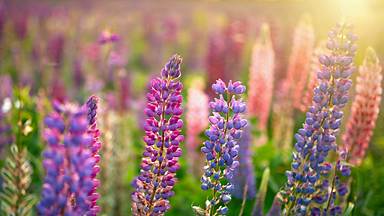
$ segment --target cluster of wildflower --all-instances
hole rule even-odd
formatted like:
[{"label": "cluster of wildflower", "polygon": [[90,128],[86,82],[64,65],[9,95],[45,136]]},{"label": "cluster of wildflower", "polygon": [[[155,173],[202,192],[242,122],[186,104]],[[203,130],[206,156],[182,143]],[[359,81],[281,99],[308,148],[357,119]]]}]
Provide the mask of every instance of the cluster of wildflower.
[{"label": "cluster of wildflower", "polygon": [[238,142],[242,135],[242,129],[247,125],[247,121],[240,115],[246,111],[246,105],[239,96],[245,92],[245,86],[238,82],[229,81],[227,86],[220,78],[212,87],[213,91],[218,95],[210,105],[213,114],[209,117],[210,127],[204,132],[209,139],[200,150],[206,155],[206,166],[204,166],[204,173],[201,179],[202,184],[201,187],[204,190],[213,190],[213,195],[206,204],[206,211],[209,215],[214,210],[221,215],[225,215],[228,211],[227,205],[231,199],[230,193],[233,189],[233,185],[227,181],[233,177],[233,172],[240,165],[237,159],[239,147]]},{"label": "cluster of wildflower", "polygon": [[357,78],[356,91],[356,95],[352,105],[352,112],[347,124],[345,133],[343,136],[343,141],[344,149],[349,153],[347,161],[355,165],[360,165],[365,156],[365,152],[368,147],[379,112],[379,108],[381,100],[382,88],[381,83],[382,79],[381,68],[379,61],[375,52],[372,48],[368,48],[363,64],[359,69],[359,75]]},{"label": "cluster of wildflower", "polygon": [[[313,103],[306,115],[306,119],[302,129],[301,128],[295,136],[296,140],[295,149],[293,155],[292,169],[286,173],[288,180],[285,188],[282,192],[285,198],[285,206],[284,213],[288,215],[306,215],[310,210],[314,215],[318,208],[311,208],[312,204],[323,205],[330,195],[327,187],[321,187],[328,184],[327,176],[328,177],[333,165],[327,161],[327,157],[330,151],[336,151],[336,136],[340,127],[343,114],[342,109],[346,104],[348,100],[348,91],[352,84],[350,77],[354,69],[352,63],[356,48],[354,44],[356,37],[350,32],[351,26],[344,24],[338,24],[335,28],[330,31],[327,46],[330,51],[330,55],[323,55],[318,58],[321,64],[321,69],[318,73],[318,85],[314,90]],[[336,211],[335,206],[328,211]]]},{"label": "cluster of wildflower", "polygon": [[261,31],[261,35],[259,39],[253,48],[252,61],[250,69],[249,80],[249,88],[248,93],[249,97],[248,102],[248,113],[252,116],[258,117],[259,127],[260,129],[264,130],[266,127],[269,115],[272,100],[273,90],[275,59],[274,51],[272,45],[271,41],[271,37],[269,27],[267,24],[263,24]]},{"label": "cluster of wildflower", "polygon": [[252,160],[252,153],[250,147],[252,140],[252,136],[250,127],[246,125],[242,136],[238,143],[239,147],[238,153],[239,163],[239,168],[234,170],[233,177],[230,181],[233,186],[232,194],[237,198],[241,199],[246,189],[247,198],[251,199],[255,198],[256,194],[255,174],[253,169]]},{"label": "cluster of wildflower", "polygon": [[43,215],[95,215],[91,203],[89,203],[89,195],[92,191],[94,187],[94,182],[92,177],[94,168],[96,162],[89,147],[92,142],[92,138],[87,132],[88,128],[87,111],[84,107],[78,107],[74,105],[54,103],[54,113],[45,118],[45,122],[46,128],[44,132],[44,137],[48,146],[43,154],[44,158],[43,165],[46,171],[41,196],[41,201],[37,206],[38,214]]},{"label": "cluster of wildflower", "polygon": [[182,153],[180,145],[184,138],[181,134],[181,130],[183,123],[180,118],[183,111],[181,107],[182,99],[181,91],[183,87],[179,79],[181,75],[180,67],[182,59],[178,55],[174,55],[161,71],[161,77],[153,79],[147,97],[147,105],[145,112],[147,117],[144,128],[145,132],[144,140],[147,145],[143,154],[141,165],[141,171],[134,184],[136,189],[132,196],[132,210],[134,215],[163,215],[170,207],[169,199],[174,193],[172,190],[176,180],[176,172],[179,168],[178,160]]},{"label": "cluster of wildflower", "polygon": [[99,141],[100,135],[100,131],[97,126],[97,118],[98,98],[95,96],[91,96],[88,100],[86,104],[87,109],[88,127],[88,133],[92,138],[92,142],[89,147],[95,162],[94,166],[93,166],[91,178],[93,179],[93,185],[92,189],[89,193],[88,200],[89,198],[90,207],[92,214],[89,215],[95,215],[101,210],[97,204],[97,200],[99,199],[99,195],[96,191],[100,184],[100,181],[96,177],[100,170],[100,166],[97,164],[100,162],[100,158],[99,151],[101,147],[101,142]]}]

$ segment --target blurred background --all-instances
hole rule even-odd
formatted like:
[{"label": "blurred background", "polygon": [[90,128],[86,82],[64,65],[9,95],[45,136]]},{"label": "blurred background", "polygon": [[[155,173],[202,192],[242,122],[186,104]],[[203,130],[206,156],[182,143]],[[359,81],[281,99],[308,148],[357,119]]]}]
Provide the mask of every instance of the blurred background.
[{"label": "blurred background", "polygon": [[[295,28],[302,20],[313,28],[313,46],[317,48],[327,37],[327,33],[338,21],[345,20],[353,24],[355,32],[359,36],[356,64],[361,65],[367,46],[373,46],[380,60],[384,60],[384,0],[339,0],[307,1],[303,0],[269,1],[246,0],[210,1],[175,0],[153,1],[148,0],[134,1],[117,0],[111,1],[11,1],[0,1],[0,99],[11,97],[14,89],[25,89],[25,99],[30,107],[28,116],[34,119],[34,130],[26,146],[30,154],[34,172],[31,192],[39,196],[44,172],[41,166],[41,153],[45,146],[44,141],[40,140],[41,120],[49,111],[49,99],[82,103],[93,93],[101,98],[100,124],[103,132],[103,157],[101,178],[103,186],[100,191],[102,197],[100,203],[104,215],[130,215],[130,204],[131,182],[139,171],[139,164],[144,145],[142,141],[142,131],[144,99],[149,79],[157,75],[172,54],[177,53],[183,57],[182,78],[187,103],[187,89],[196,87],[197,83],[206,93],[210,94],[210,85],[216,78],[239,80],[248,85],[253,46],[259,36],[264,22],[269,25],[272,46],[275,54],[272,105],[277,103],[287,72],[293,45]],[[355,203],[354,215],[384,215],[384,133],[384,118],[381,112],[364,164],[353,170],[353,192],[349,199]],[[264,138],[251,143],[253,167],[255,174],[256,187],[259,186],[263,170],[268,166],[271,170],[265,206],[265,212],[270,208],[274,196],[287,181],[284,174],[290,165],[289,146],[293,144],[293,133],[302,125],[305,115],[303,111],[295,110],[292,116],[293,121],[291,133],[287,135],[288,148],[282,151],[276,143],[274,116],[279,116],[279,112],[273,112],[269,115],[266,129],[262,131],[252,130],[253,136]],[[193,215],[191,205],[203,205],[207,195],[200,190],[199,171],[193,172],[187,160],[189,152],[185,150],[181,160],[182,166],[177,175],[179,180],[175,187],[175,195],[171,200],[172,207],[167,215]],[[230,205],[230,215],[238,215],[242,199],[234,198]],[[254,196],[246,200],[245,216],[250,214],[254,201]],[[3,151],[0,161],[4,158],[6,145],[0,145]],[[12,116],[6,121],[13,122]],[[199,154],[196,146],[194,153]]]}]

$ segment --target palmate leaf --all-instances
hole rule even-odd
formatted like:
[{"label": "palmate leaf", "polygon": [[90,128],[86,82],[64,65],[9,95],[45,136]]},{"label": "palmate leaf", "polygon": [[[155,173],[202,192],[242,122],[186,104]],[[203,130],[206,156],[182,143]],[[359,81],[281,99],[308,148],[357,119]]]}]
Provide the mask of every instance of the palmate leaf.
[{"label": "palmate leaf", "polygon": [[31,183],[32,168],[27,159],[27,153],[26,149],[19,149],[14,143],[10,148],[9,156],[7,157],[5,165],[1,171],[1,175],[3,179],[3,189],[0,194],[0,215],[13,215],[26,216],[31,215],[33,206],[36,202],[35,196],[28,194],[28,190]]}]

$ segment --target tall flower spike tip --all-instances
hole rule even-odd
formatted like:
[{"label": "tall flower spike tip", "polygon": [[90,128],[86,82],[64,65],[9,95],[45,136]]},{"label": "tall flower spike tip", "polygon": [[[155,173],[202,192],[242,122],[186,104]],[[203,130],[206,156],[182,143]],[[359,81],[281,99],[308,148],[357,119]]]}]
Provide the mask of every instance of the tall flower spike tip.
[{"label": "tall flower spike tip", "polygon": [[99,195],[96,191],[100,184],[100,181],[96,178],[100,170],[100,166],[98,165],[100,158],[99,151],[101,147],[100,136],[100,131],[97,126],[97,119],[98,99],[96,96],[91,96],[86,103],[87,113],[88,125],[88,129],[87,133],[92,137],[92,142],[89,148],[91,150],[92,156],[95,162],[92,172],[93,185],[92,189],[88,195],[88,200],[91,206],[91,211],[89,215],[97,215],[101,208],[97,205],[97,200],[99,199]]},{"label": "tall flower spike tip", "polygon": [[293,44],[288,66],[287,76],[287,80],[289,84],[290,88],[289,95],[286,95],[291,98],[294,107],[300,109],[302,103],[303,93],[308,80],[313,52],[314,40],[314,31],[311,24],[309,16],[303,16],[295,29],[293,37]]},{"label": "tall flower spike tip", "polygon": [[186,133],[187,131],[186,143],[188,158],[192,173],[197,176],[201,176],[201,168],[203,164],[203,160],[200,160],[201,154],[196,151],[201,142],[200,141],[199,135],[205,130],[208,125],[209,108],[208,105],[208,95],[203,91],[204,87],[203,80],[196,79],[192,81],[191,86],[188,90],[188,100],[186,106]]},{"label": "tall flower spike tip", "polygon": [[343,114],[342,109],[348,101],[348,91],[352,84],[350,77],[355,68],[352,63],[356,48],[354,44],[356,37],[350,31],[352,26],[344,24],[339,24],[329,32],[328,37],[327,47],[330,51],[330,55],[323,55],[318,58],[322,66],[317,75],[318,79],[318,84],[314,91],[313,102],[306,115],[306,119],[302,129],[301,128],[295,136],[296,142],[293,154],[292,169],[286,172],[288,180],[285,189],[281,192],[285,199],[284,206],[284,215],[306,215],[310,212],[316,215],[317,208],[312,205],[325,205],[328,195],[328,187],[316,187],[319,185],[327,185],[328,182],[327,177],[332,169],[332,165],[327,160],[328,152],[336,152],[336,136],[339,130]]},{"label": "tall flower spike tip", "polygon": [[368,147],[379,112],[379,108],[381,100],[382,90],[381,82],[382,80],[382,75],[381,73],[382,69],[380,65],[379,60],[375,52],[372,48],[368,48],[365,57],[363,65],[359,69],[359,74],[357,78],[356,91],[356,95],[351,108],[351,114],[348,120],[345,133],[343,135],[343,144],[344,148],[349,154],[347,159],[351,164],[360,165],[365,156],[365,152]]},{"label": "tall flower spike tip", "polygon": [[92,137],[88,135],[87,131],[88,127],[87,114],[85,107],[79,107],[67,104],[63,105],[58,103],[54,103],[54,113],[45,118],[45,126],[44,137],[47,143],[47,148],[43,154],[44,158],[43,165],[46,171],[41,195],[42,197],[40,202],[37,206],[38,213],[41,215],[55,216],[56,215],[94,215],[91,203],[87,200],[94,186],[92,175],[95,161],[89,148],[92,142]]},{"label": "tall flower spike tip", "polygon": [[223,215],[227,214],[228,210],[227,204],[230,202],[231,198],[230,194],[233,189],[233,185],[229,181],[233,176],[234,170],[238,168],[239,162],[237,159],[239,147],[238,142],[242,135],[242,130],[247,125],[247,121],[242,116],[246,109],[246,104],[242,101],[241,96],[245,91],[245,86],[238,82],[229,81],[228,86],[220,79],[211,87],[218,96],[209,104],[213,114],[209,117],[210,127],[204,132],[208,138],[201,150],[206,155],[206,166],[204,166],[204,173],[201,179],[201,186],[202,190],[212,190],[213,196],[207,199],[205,211],[206,215],[211,215],[216,214]]},{"label": "tall flower spike tip", "polygon": [[183,87],[181,83],[178,79],[181,75],[180,67],[182,60],[180,56],[174,55],[164,67],[161,72],[161,77],[152,79],[147,96],[147,106],[144,111],[147,117],[144,128],[145,132],[144,140],[147,145],[143,154],[140,173],[134,184],[136,188],[132,195],[132,210],[134,215],[163,215],[170,207],[169,198],[174,195],[173,187],[176,182],[176,172],[179,168],[178,160],[182,153],[180,145],[184,138],[181,134],[181,129],[183,125],[181,118],[183,111],[181,107],[182,99],[181,91]]},{"label": "tall flower spike tip", "polygon": [[249,97],[248,104],[248,112],[250,115],[258,118],[259,124],[260,129],[264,130],[266,127],[269,115],[272,98],[274,77],[275,57],[274,51],[272,45],[270,32],[268,24],[263,24],[260,37],[253,47],[252,60],[249,77],[249,89],[248,93]]}]

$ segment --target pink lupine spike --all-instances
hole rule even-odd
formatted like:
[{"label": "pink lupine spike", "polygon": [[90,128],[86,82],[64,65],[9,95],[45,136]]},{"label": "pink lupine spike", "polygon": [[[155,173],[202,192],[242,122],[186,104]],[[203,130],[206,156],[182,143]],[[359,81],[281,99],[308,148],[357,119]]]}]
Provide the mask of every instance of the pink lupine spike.
[{"label": "pink lupine spike", "polygon": [[363,64],[359,69],[359,74],[357,78],[356,91],[356,95],[353,102],[351,110],[351,114],[348,120],[345,133],[343,135],[344,148],[349,153],[348,160],[351,164],[360,165],[363,160],[375,127],[376,120],[378,116],[382,92],[381,80],[382,82],[382,73],[381,75],[382,68],[380,65],[379,60],[375,52],[372,48],[368,48],[365,57]]},{"label": "pink lupine spike", "polygon": [[188,157],[190,160],[190,166],[193,173],[197,176],[201,174],[201,163],[197,163],[204,160],[200,160],[199,155],[202,155],[195,151],[201,143],[199,139],[199,134],[203,132],[208,125],[208,121],[207,119],[209,114],[208,99],[208,95],[203,91],[204,85],[201,80],[195,79],[191,84],[191,86],[188,90],[188,100],[186,106],[186,131],[188,136],[186,138],[186,146],[188,150]]},{"label": "pink lupine spike", "polygon": [[292,104],[295,108],[300,109],[302,101],[303,95],[303,90],[305,89],[310,71],[311,61],[313,52],[314,40],[314,32],[312,26],[308,17],[304,15],[295,29],[293,37],[293,44],[288,66],[287,77],[287,81],[289,82],[290,90],[288,96],[292,99]]},{"label": "pink lupine spike", "polygon": [[271,37],[269,27],[267,24],[263,24],[260,37],[254,46],[252,56],[252,61],[250,69],[249,82],[249,89],[248,93],[249,97],[248,102],[248,111],[251,116],[257,117],[259,121],[259,125],[260,129],[265,129],[268,119],[272,98],[273,84],[274,76],[275,56],[271,41]]}]

